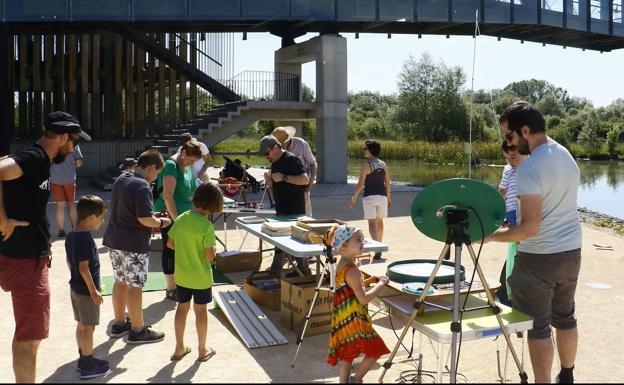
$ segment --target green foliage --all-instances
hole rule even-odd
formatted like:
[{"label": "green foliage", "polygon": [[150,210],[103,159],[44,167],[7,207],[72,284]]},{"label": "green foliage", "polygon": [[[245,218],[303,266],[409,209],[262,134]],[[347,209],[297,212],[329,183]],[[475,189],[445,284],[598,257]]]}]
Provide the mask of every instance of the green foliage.
[{"label": "green foliage", "polygon": [[617,149],[618,139],[621,132],[621,128],[618,124],[618,126],[614,127],[608,132],[606,137],[607,141],[607,151],[609,155],[613,158],[616,158],[618,154],[617,153]]}]

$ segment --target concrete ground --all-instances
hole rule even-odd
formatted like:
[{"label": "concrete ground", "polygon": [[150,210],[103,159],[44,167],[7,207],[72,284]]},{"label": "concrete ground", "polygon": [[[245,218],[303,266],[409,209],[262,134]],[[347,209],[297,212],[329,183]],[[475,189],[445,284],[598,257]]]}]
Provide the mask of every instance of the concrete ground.
[{"label": "concrete ground", "polygon": [[[95,331],[95,356],[110,360],[112,372],[106,377],[90,381],[135,383],[154,382],[337,382],[337,369],[326,364],[327,335],[305,337],[295,369],[290,366],[296,347],[296,335],[280,325],[280,312],[264,311],[289,340],[288,345],[247,350],[221,311],[210,307],[208,342],[218,352],[210,361],[201,364],[195,361],[197,349],[193,313],[189,314],[186,332],[186,342],[194,351],[178,363],[168,360],[174,349],[174,302],[164,299],[164,292],[150,292],[143,295],[146,322],[166,334],[165,340],[155,345],[129,346],[121,339],[110,339],[106,334],[113,316],[111,297],[106,297],[101,308],[101,324]],[[624,377],[622,339],[618,326],[624,317],[624,284],[620,276],[624,268],[624,239],[605,231],[583,226],[583,262],[576,294],[580,339],[575,375],[579,382],[621,382]],[[37,382],[79,382],[76,366],[77,351],[74,335],[75,327],[69,298],[68,273],[64,260],[64,240],[53,238],[54,262],[49,274],[52,297],[50,337],[41,344],[38,357]],[[411,202],[416,194],[416,189],[402,188],[402,192],[394,192],[394,205],[385,224],[384,240],[391,250],[383,255],[389,261],[417,258],[437,258],[443,244],[425,237],[413,225],[409,216]],[[498,382],[496,347],[505,348],[491,337],[462,343],[458,381],[477,382]],[[349,221],[367,230],[360,203],[353,211],[347,207],[353,185],[319,187],[313,198],[314,216],[318,218],[338,218]],[[0,331],[0,382],[14,382],[10,350],[14,324],[10,296],[2,291],[0,295]],[[506,252],[506,244],[489,244],[484,246],[481,257],[482,268],[487,276],[498,277]],[[397,341],[387,316],[379,314],[374,317],[375,327],[391,350]],[[423,369],[434,371],[436,367],[436,356],[431,344],[425,339],[422,348],[424,354]],[[398,382],[401,372],[415,368],[409,363],[396,363],[386,374],[384,382]],[[247,272],[228,274],[235,284],[216,286],[215,291],[239,288]],[[108,254],[102,246],[100,250],[102,275],[112,275]],[[244,235],[241,231],[229,230],[228,242],[229,248],[237,248]],[[83,182],[79,188],[79,194],[95,193],[109,200],[110,193],[98,191]],[[364,380],[376,383],[383,368],[377,364]],[[517,372],[510,358],[507,379],[518,382]],[[154,251],[151,264],[153,271],[160,270],[160,254]],[[529,378],[533,378],[528,355],[525,349],[524,359]],[[256,247],[257,241],[248,236],[244,247]],[[406,358],[406,352],[401,348],[396,361]],[[472,266],[465,253],[464,266],[470,271]],[[54,222],[53,204],[49,205],[49,218]],[[101,246],[102,230],[96,234],[96,243]],[[402,328],[403,324],[394,318],[394,328]],[[558,361],[555,357],[553,379],[558,369]],[[520,355],[519,339],[512,337]],[[271,261],[267,253],[264,260],[265,268]],[[410,332],[404,344],[410,348]],[[596,245],[612,247],[600,250]],[[58,231],[53,223],[52,235]]]}]

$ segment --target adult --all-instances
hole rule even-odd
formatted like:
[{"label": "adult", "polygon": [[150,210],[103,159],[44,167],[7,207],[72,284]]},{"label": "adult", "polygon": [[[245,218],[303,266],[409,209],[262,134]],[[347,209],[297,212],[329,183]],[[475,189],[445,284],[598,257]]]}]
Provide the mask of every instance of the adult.
[{"label": "adult", "polygon": [[75,204],[76,174],[76,170],[82,166],[82,162],[83,156],[79,146],[76,146],[72,154],[66,157],[63,163],[56,164],[52,164],[50,168],[50,180],[52,193],[56,204],[56,219],[58,227],[58,237],[65,237],[65,207],[67,207],[69,217],[72,228],[76,227],[77,221],[77,216]]},{"label": "adult", "polygon": [[[139,344],[163,341],[164,333],[154,331],[144,324],[142,302],[142,289],[146,283],[148,270],[151,232],[152,228],[169,226],[172,222],[167,218],[157,218],[152,211],[154,206],[151,186],[165,165],[162,156],[157,150],[147,150],[140,155],[134,172],[124,172],[115,181],[112,188],[110,218],[103,240],[103,245],[108,247],[115,280],[112,292],[112,300],[115,320],[109,335],[116,338],[128,334],[127,342],[131,344]],[[127,307],[129,319],[124,316]]]},{"label": "adult", "polygon": [[91,140],[90,136],[81,130],[78,120],[73,116],[64,112],[56,111],[45,117],[43,134],[37,142],[22,148],[15,153],[0,159],[0,232],[2,236],[0,240],[0,286],[4,291],[11,292],[15,323],[15,330],[12,344],[13,366],[16,382],[21,383],[27,382],[34,383],[36,378],[36,361],[38,348],[42,339],[48,338],[50,310],[50,295],[48,277],[48,270],[51,260],[50,235],[46,209],[50,193],[50,162],[61,163],[73,150],[80,138]]},{"label": "adult", "polygon": [[[155,201],[155,211],[166,211],[170,219],[174,222],[179,214],[192,209],[192,197],[197,187],[196,178],[193,174],[192,165],[202,157],[201,146],[197,140],[192,139],[182,144],[180,152],[175,154],[165,161],[163,171],[156,180],[157,197]],[[165,298],[176,300],[176,285],[174,280],[175,260],[175,251],[167,247],[169,226],[161,230],[163,244],[162,259],[162,268],[166,278],[167,286]]]},{"label": "adult", "polygon": [[[364,218],[368,221],[369,233],[374,240],[381,242],[383,237],[383,219],[387,217],[389,208],[392,207],[391,186],[387,164],[378,158],[381,148],[380,142],[372,140],[365,141],[364,154],[366,160],[361,166],[359,179],[351,198],[349,206],[354,208],[359,193],[364,189],[362,202],[364,214]],[[380,260],[382,253],[377,251],[374,255],[373,260]]]},{"label": "adult", "polygon": [[[200,159],[195,162],[192,167],[194,177],[204,181],[208,180],[206,173],[211,161],[211,156],[208,148],[206,144],[200,141],[197,141],[200,147],[202,155]],[[180,146],[177,151],[178,155],[181,151],[183,145],[187,142],[194,139],[190,133],[184,133],[180,135],[179,144]]]},{"label": "adult", "polygon": [[309,182],[304,193],[305,205],[305,215],[312,217],[312,207],[310,198],[312,187],[315,181],[317,170],[317,163],[310,146],[303,138],[295,137],[296,129],[291,126],[286,126],[284,127],[278,127],[273,130],[272,135],[281,143],[282,148],[296,155],[300,160],[309,179]]},{"label": "adult", "polygon": [[[508,225],[515,225],[517,222],[517,168],[527,157],[527,155],[520,154],[518,150],[515,146],[509,146],[508,141],[503,141],[501,145],[504,156],[508,164],[504,167],[502,177],[498,189],[499,192],[505,201],[506,207],[506,213],[505,218]],[[516,243],[509,243],[507,258],[503,266],[500,276],[501,287],[497,290],[496,294],[500,302],[508,306],[512,306],[511,295],[511,290],[508,286],[506,280],[511,274],[515,259],[516,251]]]},{"label": "adult", "polygon": [[562,383],[572,382],[578,339],[578,334],[574,299],[581,259],[581,226],[577,210],[577,192],[580,180],[579,168],[567,149],[546,135],[545,121],[541,113],[527,102],[517,102],[506,108],[500,117],[499,122],[506,141],[519,149],[520,153],[532,155],[517,168],[517,192],[520,210],[517,225],[503,228],[486,238],[486,241],[519,242],[518,251],[512,273],[508,281],[513,293],[513,303],[516,308],[534,318],[533,329],[528,332],[528,345],[536,383],[550,383],[554,351],[551,336],[551,324],[556,330],[556,344],[561,364],[558,381]]},{"label": "adult", "polygon": [[[309,178],[305,172],[302,163],[297,156],[283,149],[281,144],[273,135],[263,136],[260,142],[260,151],[271,164],[270,172],[265,173],[265,178],[267,182],[272,183],[274,196],[276,203],[276,215],[305,215],[305,204],[304,193],[309,182]],[[276,272],[281,272],[283,265],[283,261],[286,254],[283,250],[276,249],[271,267],[271,271]],[[305,275],[311,274],[308,262],[306,258],[296,258],[297,264],[300,271]]]}]

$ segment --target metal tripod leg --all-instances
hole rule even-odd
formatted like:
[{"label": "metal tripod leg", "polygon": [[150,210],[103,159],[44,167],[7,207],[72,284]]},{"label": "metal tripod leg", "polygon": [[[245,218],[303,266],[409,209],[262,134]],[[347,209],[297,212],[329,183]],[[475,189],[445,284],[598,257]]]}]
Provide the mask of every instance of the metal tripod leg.
[{"label": "metal tripod leg", "polygon": [[520,360],[519,359],[513,346],[507,329],[504,325],[500,313],[499,308],[495,304],[494,298],[491,292],[481,268],[477,263],[476,255],[472,246],[468,242],[467,248],[471,257],[476,270],[485,291],[489,304],[493,307],[496,318],[505,338],[507,345],[511,352],[512,356],[519,371],[519,375],[522,383],[528,383],[528,377]]},{"label": "metal tripod leg", "polygon": [[410,327],[418,314],[420,306],[424,305],[424,301],[427,291],[431,286],[439,268],[443,260],[450,248],[450,244],[446,243],[437,261],[432,273],[423,289],[423,291],[414,305],[415,308],[410,317],[410,318],[404,327],[400,337],[392,351],[387,361],[383,365],[384,368],[378,380],[381,383],[388,369],[392,366],[392,362],[398,351]]},{"label": "metal tripod leg", "polygon": [[[331,274],[329,266],[329,263],[326,263],[324,267],[323,271],[318,281],[316,286],[314,295],[307,313],[305,317],[305,321],[303,327],[297,340],[297,348],[292,362],[291,367],[294,367],[299,353],[300,349],[310,318],[319,295],[324,278],[326,274]],[[333,289],[333,287],[329,289]]]}]

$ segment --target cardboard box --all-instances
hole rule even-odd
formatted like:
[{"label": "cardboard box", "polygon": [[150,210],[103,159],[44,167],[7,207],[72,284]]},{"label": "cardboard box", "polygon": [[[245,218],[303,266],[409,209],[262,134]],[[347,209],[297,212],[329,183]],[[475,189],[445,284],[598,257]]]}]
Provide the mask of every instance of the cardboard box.
[{"label": "cardboard box", "polygon": [[262,261],[262,254],[260,251],[250,250],[231,250],[222,252],[216,254],[215,265],[218,270],[223,273],[227,273],[258,269]]},{"label": "cardboard box", "polygon": [[270,274],[259,272],[245,279],[243,287],[245,291],[252,298],[256,304],[273,311],[280,311],[281,307],[281,293],[279,283],[276,289],[272,290],[264,290],[254,285],[257,280],[268,280],[273,278]]},{"label": "cardboard box", "polygon": [[[300,333],[306,315],[314,297],[316,284],[315,277],[299,277],[282,279],[281,284],[281,307],[282,325],[295,332]],[[331,314],[333,295],[329,290],[321,290],[312,312],[305,335],[315,335],[324,333],[328,333],[331,329]]]}]

